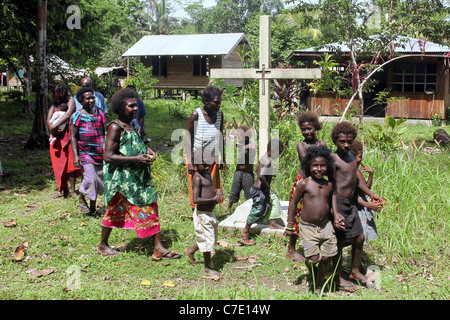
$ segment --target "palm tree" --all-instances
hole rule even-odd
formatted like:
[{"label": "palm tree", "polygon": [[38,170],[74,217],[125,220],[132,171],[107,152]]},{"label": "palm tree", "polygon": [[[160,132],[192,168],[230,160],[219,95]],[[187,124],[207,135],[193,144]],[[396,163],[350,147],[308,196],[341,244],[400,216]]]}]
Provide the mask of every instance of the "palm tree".
[{"label": "palm tree", "polygon": [[300,13],[289,13],[281,14],[277,16],[278,22],[287,24],[290,26],[298,28],[298,30],[302,32],[307,36],[313,39],[320,39],[323,35],[321,30],[315,27],[319,13],[320,12],[302,12]]}]

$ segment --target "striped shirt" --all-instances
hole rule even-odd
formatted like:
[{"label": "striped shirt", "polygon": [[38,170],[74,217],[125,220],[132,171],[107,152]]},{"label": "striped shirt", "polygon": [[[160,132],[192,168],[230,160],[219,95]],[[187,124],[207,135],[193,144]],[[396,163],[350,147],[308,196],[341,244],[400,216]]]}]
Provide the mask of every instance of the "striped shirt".
[{"label": "striped shirt", "polygon": [[217,113],[217,118],[215,123],[209,124],[205,119],[201,108],[197,108],[198,118],[194,126],[194,145],[193,149],[194,155],[194,162],[197,163],[196,159],[201,155],[203,149],[203,154],[208,156],[215,157],[220,154],[219,147],[222,145],[220,128],[221,126],[223,113],[219,110]]},{"label": "striped shirt", "polygon": [[78,155],[82,164],[90,163],[95,164],[103,164],[103,150],[105,135],[104,130],[105,118],[102,112],[97,109],[93,109],[97,111],[92,115],[83,114],[78,111],[73,114],[70,120],[70,125],[78,126]]}]

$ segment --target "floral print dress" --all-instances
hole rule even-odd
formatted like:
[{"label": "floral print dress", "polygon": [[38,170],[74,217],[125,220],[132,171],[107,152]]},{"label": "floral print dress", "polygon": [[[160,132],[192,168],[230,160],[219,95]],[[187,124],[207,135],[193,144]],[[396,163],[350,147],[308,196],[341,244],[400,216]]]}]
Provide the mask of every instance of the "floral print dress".
[{"label": "floral print dress", "polygon": [[[102,225],[106,227],[114,228],[135,229],[139,238],[144,238],[158,233],[160,229],[158,212],[157,195],[151,176],[151,172],[150,167],[145,167],[135,164],[118,165],[109,163],[104,163],[104,193],[107,206],[105,215],[103,219]],[[120,139],[119,153],[124,156],[134,156],[146,153],[146,147],[136,130],[130,131],[127,130],[117,122],[113,121],[108,126],[112,123],[116,123],[122,130],[122,135]]]}]

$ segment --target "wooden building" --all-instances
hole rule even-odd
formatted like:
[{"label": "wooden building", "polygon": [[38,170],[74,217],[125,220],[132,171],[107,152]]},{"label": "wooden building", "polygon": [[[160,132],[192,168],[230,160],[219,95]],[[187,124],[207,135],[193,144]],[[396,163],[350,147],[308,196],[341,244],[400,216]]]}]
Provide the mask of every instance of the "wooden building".
[{"label": "wooden building", "polygon": [[[421,119],[430,119],[435,115],[439,115],[445,120],[450,104],[450,72],[448,68],[450,48],[435,43],[399,36],[395,51],[396,56],[405,56],[393,61],[385,66],[382,71],[376,73],[372,78],[377,81],[374,91],[364,94],[364,115],[380,117],[391,116],[396,118]],[[320,49],[310,48],[302,50],[295,50],[288,57],[293,60],[303,60],[309,68],[313,65],[313,61],[319,59],[325,52],[333,54],[339,51],[339,55],[333,57],[337,62],[344,63],[349,61],[349,50],[347,46],[337,43],[332,43]],[[349,102],[349,97],[337,97],[330,94],[319,96],[309,96],[307,106],[323,115],[335,115],[341,113]],[[376,105],[373,100],[375,94],[386,89],[390,92],[389,96],[403,98],[386,104]],[[356,107],[360,106],[357,96],[351,105]]]},{"label": "wooden building", "polygon": [[[146,66],[151,67],[154,78],[159,82],[152,87],[165,91],[180,90],[198,91],[204,89],[209,83],[209,70],[212,68],[243,68],[243,62],[238,53],[239,46],[245,43],[251,46],[247,38],[244,33],[228,33],[226,34],[199,34],[177,35],[161,35],[145,36],[142,38],[122,55],[123,58],[134,57],[139,57],[141,62]],[[239,88],[243,85],[243,80],[226,80],[224,85],[231,84]]]}]

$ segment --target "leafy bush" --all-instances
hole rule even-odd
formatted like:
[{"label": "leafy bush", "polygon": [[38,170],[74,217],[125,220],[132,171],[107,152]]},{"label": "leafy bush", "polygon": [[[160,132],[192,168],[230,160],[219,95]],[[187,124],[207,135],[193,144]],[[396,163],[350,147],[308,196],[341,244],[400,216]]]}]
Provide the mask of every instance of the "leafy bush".
[{"label": "leafy bush", "polygon": [[369,134],[369,143],[373,146],[378,148],[383,151],[390,151],[394,149],[399,145],[401,137],[405,131],[406,127],[399,128],[406,120],[405,118],[401,118],[397,120],[391,116],[387,116],[385,119],[385,125],[383,126],[375,122],[372,126],[376,129]]}]

